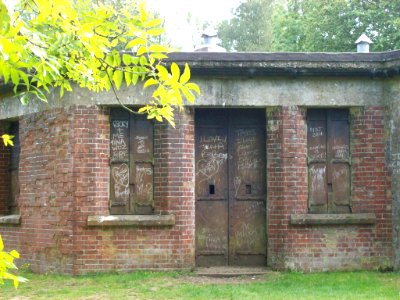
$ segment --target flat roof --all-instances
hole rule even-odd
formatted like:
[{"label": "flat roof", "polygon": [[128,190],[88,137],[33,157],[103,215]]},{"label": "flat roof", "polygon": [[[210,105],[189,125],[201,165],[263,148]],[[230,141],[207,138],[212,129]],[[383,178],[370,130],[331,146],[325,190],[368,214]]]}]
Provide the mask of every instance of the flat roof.
[{"label": "flat roof", "polygon": [[230,53],[224,52],[180,52],[170,53],[167,61],[171,62],[174,61],[181,65],[187,63],[190,65],[193,75],[206,76],[277,76],[281,75],[298,76],[359,76],[382,77],[392,77],[400,74],[400,50],[395,51],[363,53],[307,53],[281,52],[277,53],[237,52]]}]

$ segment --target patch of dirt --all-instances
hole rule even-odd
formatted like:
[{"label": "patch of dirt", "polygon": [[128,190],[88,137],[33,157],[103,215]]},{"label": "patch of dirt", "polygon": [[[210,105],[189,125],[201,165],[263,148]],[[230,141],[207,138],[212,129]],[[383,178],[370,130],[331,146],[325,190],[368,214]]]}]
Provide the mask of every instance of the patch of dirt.
[{"label": "patch of dirt", "polygon": [[161,286],[166,287],[178,285],[184,283],[200,285],[217,284],[241,284],[275,280],[277,277],[281,276],[281,273],[268,270],[264,268],[243,268],[221,267],[215,267],[211,268],[198,268],[192,273],[174,278],[170,278]]},{"label": "patch of dirt", "polygon": [[176,280],[180,283],[184,283],[204,285],[209,284],[238,284],[258,282],[265,281],[265,275],[256,275],[252,276],[246,275],[231,277],[214,277],[194,275],[195,276],[183,276]]}]

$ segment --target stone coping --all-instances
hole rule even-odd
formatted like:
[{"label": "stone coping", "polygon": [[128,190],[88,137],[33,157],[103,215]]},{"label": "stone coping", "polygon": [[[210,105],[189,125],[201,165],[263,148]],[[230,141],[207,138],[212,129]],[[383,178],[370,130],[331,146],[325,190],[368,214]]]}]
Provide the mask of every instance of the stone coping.
[{"label": "stone coping", "polygon": [[250,53],[242,53],[238,52],[234,53],[192,52],[178,52],[169,54],[169,58],[166,62],[173,61],[179,64],[187,63],[189,64],[193,75],[206,76],[247,76],[251,77],[260,76],[288,76],[292,77],[307,76],[365,76],[374,78],[379,77],[385,78],[400,75],[400,50],[385,52],[359,53],[259,53],[252,52]]},{"label": "stone coping", "polygon": [[21,220],[21,215],[17,214],[12,214],[14,215],[0,215],[0,225],[19,225]]},{"label": "stone coping", "polygon": [[355,213],[351,214],[292,214],[290,217],[290,224],[293,225],[371,225],[375,224],[376,219],[375,214],[371,213]]},{"label": "stone coping", "polygon": [[171,214],[164,215],[115,215],[93,216],[88,216],[87,223],[88,226],[133,226],[144,227],[171,226],[175,224],[175,215]]}]

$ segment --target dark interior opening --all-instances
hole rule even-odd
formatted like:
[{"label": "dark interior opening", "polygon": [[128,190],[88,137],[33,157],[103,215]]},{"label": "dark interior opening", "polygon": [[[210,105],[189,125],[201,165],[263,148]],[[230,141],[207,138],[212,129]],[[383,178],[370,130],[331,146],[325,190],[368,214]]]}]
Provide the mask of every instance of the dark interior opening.
[{"label": "dark interior opening", "polygon": [[209,184],[209,194],[215,194],[215,187],[212,183],[210,186]]}]

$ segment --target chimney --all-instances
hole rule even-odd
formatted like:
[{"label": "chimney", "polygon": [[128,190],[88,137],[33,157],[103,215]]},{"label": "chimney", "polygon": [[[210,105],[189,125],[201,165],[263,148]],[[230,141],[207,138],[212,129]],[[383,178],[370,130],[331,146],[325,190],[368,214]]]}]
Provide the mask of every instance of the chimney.
[{"label": "chimney", "polygon": [[365,34],[362,34],[357,40],[355,43],[357,44],[357,53],[369,53],[369,45],[373,43]]},{"label": "chimney", "polygon": [[202,40],[202,44],[196,47],[194,51],[199,52],[226,52],[226,49],[218,45],[221,41],[217,36],[217,32],[213,29],[209,28],[204,31],[203,32],[201,36]]}]

